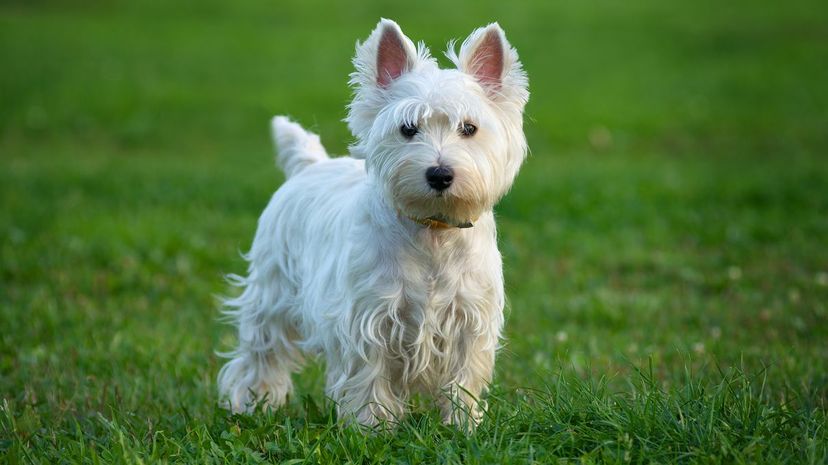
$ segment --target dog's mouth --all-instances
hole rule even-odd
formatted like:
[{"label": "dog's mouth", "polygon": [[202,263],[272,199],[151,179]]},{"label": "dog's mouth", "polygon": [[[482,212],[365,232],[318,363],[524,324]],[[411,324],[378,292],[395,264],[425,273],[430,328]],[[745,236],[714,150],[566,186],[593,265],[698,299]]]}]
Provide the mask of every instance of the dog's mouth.
[{"label": "dog's mouth", "polygon": [[410,220],[416,223],[431,229],[450,229],[452,228],[465,229],[473,227],[474,225],[472,220],[467,220],[458,222],[447,217],[447,216],[439,214],[423,218],[403,214],[399,212]]},{"label": "dog's mouth", "polygon": [[448,229],[452,228],[465,229],[473,227],[483,209],[476,203],[451,194],[444,194],[443,196],[426,198],[410,199],[406,201],[399,199],[396,203],[399,216],[431,229]]},{"label": "dog's mouth", "polygon": [[449,188],[441,191],[431,190],[406,190],[407,184],[393,185],[390,191],[393,205],[397,211],[399,218],[408,220],[430,229],[465,229],[472,228],[482,212],[486,210],[486,205],[470,191],[461,183],[457,183]]}]

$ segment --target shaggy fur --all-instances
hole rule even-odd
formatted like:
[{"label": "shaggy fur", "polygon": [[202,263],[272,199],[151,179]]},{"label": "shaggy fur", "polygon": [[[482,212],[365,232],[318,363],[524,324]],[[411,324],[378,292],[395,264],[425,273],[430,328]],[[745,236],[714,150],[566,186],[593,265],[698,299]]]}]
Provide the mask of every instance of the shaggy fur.
[{"label": "shaggy fur", "polygon": [[[504,294],[502,269],[492,208],[510,187],[527,152],[521,117],[528,98],[527,80],[516,55],[497,23],[474,31],[455,54],[452,44],[447,54],[457,69],[440,69],[423,44],[416,47],[392,20],[382,20],[364,44],[358,43],[351,82],[356,92],[346,122],[356,138],[349,157],[329,158],[317,137],[281,115],[271,121],[280,164],[288,179],[274,195],[260,218],[252,248],[246,256],[249,266],[247,277],[232,277],[244,292],[225,303],[238,329],[238,345],[219,374],[219,389],[225,404],[234,411],[250,411],[260,400],[273,407],[281,406],[292,389],[291,373],[301,369],[304,354],[321,354],[327,362],[327,394],[337,402],[340,417],[369,425],[403,416],[410,395],[418,391],[435,397],[441,406],[446,422],[474,426],[481,418],[484,406],[480,398],[491,379],[503,323]],[[425,178],[427,168],[446,165],[455,173],[450,187],[442,192],[431,187]],[[449,224],[474,223],[472,228],[431,228],[416,220],[436,216]],[[400,133],[403,125],[416,125],[417,134],[409,138]],[[476,126],[474,135],[462,134],[463,123]]]}]

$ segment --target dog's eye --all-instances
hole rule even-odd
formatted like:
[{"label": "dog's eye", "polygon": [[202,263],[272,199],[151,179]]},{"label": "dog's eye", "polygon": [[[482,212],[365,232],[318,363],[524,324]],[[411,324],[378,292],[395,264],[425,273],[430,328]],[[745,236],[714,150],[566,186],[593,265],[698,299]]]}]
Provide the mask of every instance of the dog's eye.
[{"label": "dog's eye", "polygon": [[475,134],[477,130],[476,126],[470,123],[466,122],[467,123],[462,123],[459,129],[460,132],[462,136],[466,137],[470,137],[474,135]]},{"label": "dog's eye", "polygon": [[413,124],[408,123],[400,126],[400,131],[403,136],[409,139],[413,137],[418,134],[419,130],[417,126]]}]

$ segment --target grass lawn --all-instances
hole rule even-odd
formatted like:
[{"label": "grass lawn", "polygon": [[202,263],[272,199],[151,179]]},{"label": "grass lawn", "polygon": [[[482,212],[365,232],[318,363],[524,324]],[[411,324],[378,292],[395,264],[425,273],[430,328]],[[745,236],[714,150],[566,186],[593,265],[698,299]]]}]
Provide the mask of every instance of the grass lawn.
[{"label": "grass lawn", "polygon": [[[0,2],[0,463],[557,463],[828,463],[828,25],[828,9],[823,1],[668,1],[496,2],[480,1],[396,3],[367,2],[137,1],[10,1]],[[436,412],[421,408],[394,431],[374,434],[337,425],[323,391],[322,366],[313,363],[297,380],[297,395],[284,410],[253,416],[233,416],[217,407],[215,378],[222,361],[214,352],[233,346],[234,330],[218,321],[216,296],[230,291],[222,274],[245,270],[239,252],[250,246],[258,215],[282,179],[274,166],[266,122],[274,113],[287,113],[321,134],[330,151],[344,154],[350,137],[342,120],[350,93],[346,85],[355,40],[365,38],[381,16],[395,18],[413,40],[424,40],[439,57],[446,41],[498,19],[526,64],[532,93],[525,127],[532,152],[512,191],[497,209],[509,300],[506,346],[500,351],[488,417],[470,437],[439,423]]]}]

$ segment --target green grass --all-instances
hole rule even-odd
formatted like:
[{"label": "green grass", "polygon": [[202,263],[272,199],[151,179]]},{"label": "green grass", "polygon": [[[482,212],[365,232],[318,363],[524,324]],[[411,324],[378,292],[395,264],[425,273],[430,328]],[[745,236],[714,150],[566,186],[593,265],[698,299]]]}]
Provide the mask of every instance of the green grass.
[{"label": "green grass", "polygon": [[[529,462],[640,463],[828,463],[828,86],[828,8],[820,1],[700,2],[442,2],[349,4],[197,1],[91,2],[4,2],[0,3],[0,461],[4,463],[301,463],[525,463]],[[219,322],[215,295],[230,292],[221,275],[245,270],[239,252],[249,247],[258,215],[282,177],[274,168],[266,125],[271,114],[287,113],[321,133],[329,150],[344,153],[350,138],[343,123],[353,42],[366,36],[380,16],[395,18],[412,38],[424,40],[438,56],[445,42],[498,19],[523,58],[532,88],[526,127],[532,153],[511,193],[497,208],[509,299],[506,346],[500,353],[488,417],[472,436],[438,424],[436,412],[421,408],[393,432],[372,433],[336,425],[317,362],[296,378],[298,394],[284,410],[255,416],[233,416],[216,407],[215,377],[222,361],[213,352],[233,345],[233,330]]]}]

